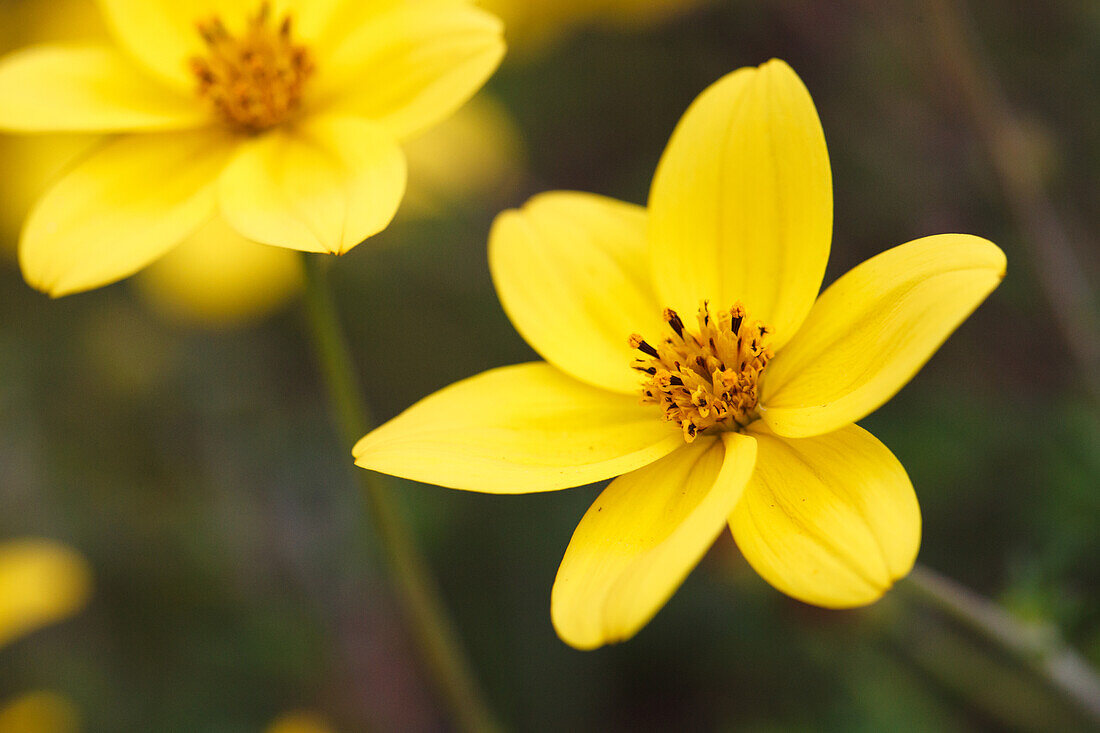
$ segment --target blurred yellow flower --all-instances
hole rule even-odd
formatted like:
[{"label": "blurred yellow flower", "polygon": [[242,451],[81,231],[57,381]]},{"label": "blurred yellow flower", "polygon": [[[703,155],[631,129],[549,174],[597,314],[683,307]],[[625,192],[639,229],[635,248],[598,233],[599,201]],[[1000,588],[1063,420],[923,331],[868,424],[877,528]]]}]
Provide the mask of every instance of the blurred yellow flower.
[{"label": "blurred yellow flower", "polygon": [[405,193],[406,163],[398,143],[418,135],[451,114],[477,90],[498,64],[503,52],[500,21],[485,12],[453,0],[322,1],[207,0],[197,3],[178,0],[103,0],[99,3],[118,45],[37,46],[12,54],[0,66],[0,128],[21,132],[116,133],[78,163],[37,202],[22,232],[19,256],[27,282],[55,296],[100,286],[131,274],[169,251],[219,213],[236,232],[255,241],[306,251],[342,253],[387,226]]},{"label": "blurred yellow flower", "polygon": [[37,691],[24,694],[0,706],[0,730],[4,733],[75,733],[79,728],[79,717],[73,704],[63,697],[55,693],[47,691]]},{"label": "blurred yellow flower", "polygon": [[[583,517],[563,558],[551,596],[552,621],[563,640],[580,649],[630,638],[660,609],[727,524],[748,562],[773,586],[808,603],[839,608],[871,603],[910,570],[920,544],[920,513],[911,483],[893,453],[855,423],[894,395],[1003,278],[1006,260],[999,247],[962,233],[932,236],[895,247],[857,266],[818,296],[833,234],[831,172],[823,132],[812,100],[798,76],[782,61],[726,75],[700,95],[680,121],[657,168],[647,209],[590,194],[559,192],[537,195],[523,209],[500,214],[489,238],[490,267],[503,307],[520,333],[548,361],[494,369],[433,394],[363,438],[353,449],[358,466],[429,483],[490,493],[518,493],[571,488],[616,476]],[[679,314],[697,314],[695,326]]]},{"label": "blurred yellow flower", "polygon": [[296,711],[282,715],[270,724],[264,733],[334,733],[335,729],[330,726],[327,721],[315,713],[304,711]]},{"label": "blurred yellow flower", "polygon": [[202,227],[136,277],[133,284],[147,300],[172,319],[187,323],[228,326],[244,323],[271,312],[299,290],[302,279],[300,263],[293,251],[259,244],[242,238],[219,216]]},{"label": "blurred yellow flower", "polygon": [[68,617],[84,606],[90,593],[90,570],[83,558],[63,545],[46,539],[19,539],[0,543],[0,647],[41,627]]},{"label": "blurred yellow flower", "polygon": [[[136,277],[137,291],[159,311],[180,323],[217,327],[241,326],[271,313],[299,292],[301,276],[296,254],[290,250],[253,243],[236,232],[217,216]],[[455,199],[483,195],[517,176],[522,156],[521,135],[502,106],[483,95],[470,101],[444,122],[403,143],[410,180],[398,217],[434,215]],[[89,151],[100,137],[86,134],[53,134],[30,136],[0,136],[0,156],[9,163],[9,174],[0,180],[0,221],[5,232],[16,231],[35,199],[80,156]],[[54,38],[87,43],[108,39],[93,0],[37,0],[2,9],[6,29],[19,29],[23,37],[4,39],[8,46]],[[17,240],[4,237],[4,248]]]}]

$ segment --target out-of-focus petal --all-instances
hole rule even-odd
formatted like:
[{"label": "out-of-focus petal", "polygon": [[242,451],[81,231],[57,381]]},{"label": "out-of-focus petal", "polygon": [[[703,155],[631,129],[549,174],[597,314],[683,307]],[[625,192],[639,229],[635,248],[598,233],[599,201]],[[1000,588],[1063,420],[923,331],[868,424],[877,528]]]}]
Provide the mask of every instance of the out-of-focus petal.
[{"label": "out-of-focus petal", "polygon": [[231,31],[238,32],[244,27],[246,20],[257,12],[259,5],[256,0],[99,0],[99,4],[109,27],[120,46],[161,79],[180,89],[192,90],[195,86],[195,78],[189,66],[189,59],[204,52],[205,48],[197,25],[218,16]]},{"label": "out-of-focus petal", "polygon": [[506,195],[522,174],[525,158],[523,136],[505,107],[487,95],[481,94],[462,107],[451,117],[420,135],[401,144],[408,162],[408,187],[398,217],[427,217],[443,214],[451,205],[469,205],[471,201],[492,199],[495,194]]},{"label": "out-of-focus petal", "polygon": [[0,647],[43,626],[65,619],[75,613],[86,604],[91,589],[91,572],[85,560],[74,551],[59,543],[43,539],[20,539],[0,543]]},{"label": "out-of-focus petal", "polygon": [[80,717],[74,705],[67,699],[56,693],[45,690],[25,693],[14,699],[0,704],[0,731],[7,733],[77,733],[80,729]]},{"label": "out-of-focus petal", "polygon": [[138,275],[133,281],[144,297],[169,316],[181,322],[216,327],[241,325],[265,317],[288,301],[300,288],[302,280],[300,257],[295,251],[253,242],[244,238],[228,226],[221,217],[216,217]]},{"label": "out-of-focus petal", "polygon": [[175,130],[197,127],[209,123],[210,115],[194,97],[180,94],[148,76],[130,60],[113,48],[93,46],[36,46],[8,55],[0,66],[0,128],[18,132],[112,132],[146,130]]},{"label": "out-of-focus petal", "polygon": [[339,44],[324,56],[324,71],[318,75],[317,103],[334,111],[378,120],[400,139],[409,138],[450,116],[482,86],[499,64],[504,52],[501,21],[468,3],[449,0],[425,0],[421,2],[396,4],[385,12],[366,12],[357,27],[352,27]]},{"label": "out-of-focus petal", "polygon": [[244,145],[220,178],[219,197],[222,214],[233,228],[251,240],[303,251],[342,254],[386,227],[394,216],[405,190],[406,162],[394,139],[376,123],[351,117],[328,116],[304,121],[286,129],[276,129]]},{"label": "out-of-focus petal", "polygon": [[322,717],[315,713],[307,711],[294,711],[280,716],[265,729],[265,733],[335,733],[335,729]]},{"label": "out-of-focus petal", "polygon": [[81,161],[40,199],[30,214],[21,236],[19,258],[27,283],[55,297],[104,285],[131,275],[183,240],[213,215],[216,206],[215,183],[232,151],[234,140],[214,130],[133,135],[112,140]]}]

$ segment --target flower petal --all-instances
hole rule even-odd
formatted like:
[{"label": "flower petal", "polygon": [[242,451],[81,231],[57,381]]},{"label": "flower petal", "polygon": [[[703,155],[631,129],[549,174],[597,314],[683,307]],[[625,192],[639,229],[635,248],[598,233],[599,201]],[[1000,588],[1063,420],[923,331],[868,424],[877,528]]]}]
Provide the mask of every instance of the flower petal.
[{"label": "flower petal", "polygon": [[67,547],[52,541],[41,539],[10,540],[0,545],[0,647],[21,636],[48,624],[67,618],[84,605],[90,592],[90,571],[84,559]]},{"label": "flower petal", "polygon": [[496,17],[472,5],[451,0],[426,0],[415,3],[397,4],[386,12],[366,11],[338,45],[322,59],[324,74],[319,76],[317,97],[320,105],[330,105],[333,111],[366,117],[383,123],[398,139],[406,139],[444,119],[468,100],[484,83],[499,64],[504,52],[503,27]]},{"label": "flower petal", "polygon": [[208,121],[209,116],[195,98],[184,96],[148,77],[128,59],[116,50],[104,47],[35,46],[7,56],[0,66],[0,128],[19,132],[101,132],[182,129],[200,126]]},{"label": "flower petal", "polygon": [[104,285],[134,273],[181,241],[213,214],[216,204],[214,184],[232,150],[233,140],[212,130],[132,135],[112,140],[78,164],[37,202],[25,225],[20,242],[19,259],[27,282],[55,297]]},{"label": "flower petal", "polygon": [[597,389],[574,380],[547,364],[538,362],[495,369],[456,383],[426,398],[360,440],[353,450],[357,466],[422,482],[459,489],[506,494],[555,490],[596,482],[649,464],[684,444],[681,431],[665,421],[654,407],[640,405],[633,398]]},{"label": "flower petal", "polygon": [[220,217],[216,217],[137,276],[134,282],[144,297],[170,316],[180,321],[211,326],[236,326],[266,316],[285,302],[298,291],[302,281],[299,255],[294,251],[253,242],[241,236]]},{"label": "flower petal", "polygon": [[518,331],[544,358],[576,378],[599,387],[627,393],[638,393],[641,380],[631,366],[635,355],[629,344],[629,336],[637,331],[655,339],[667,329],[651,289],[645,253],[645,209],[588,193],[554,192],[535,196],[522,209],[503,212],[494,222],[489,241],[489,265],[502,305]]},{"label": "flower petal", "polygon": [[830,167],[822,129],[811,98],[797,75],[783,61],[773,60],[760,67],[739,69],[713,84],[692,104],[675,130],[658,167],[649,198],[651,255],[655,287],[663,303],[683,313],[694,313],[704,297],[721,309],[742,301],[751,318],[760,319],[773,330],[772,345],[777,349],[795,333],[818,294],[828,256],[832,229],[832,196]]},{"label": "flower petal", "polygon": [[243,146],[220,178],[219,196],[222,212],[229,224],[244,236],[258,242],[312,252],[344,253],[386,227],[391,221],[402,198],[407,177],[404,157],[391,136],[374,122],[348,117],[328,116],[309,120],[293,128],[277,129]]},{"label": "flower petal", "polygon": [[161,79],[180,89],[192,90],[196,83],[189,66],[189,59],[204,52],[204,46],[196,24],[216,16],[221,18],[229,29],[234,32],[242,28],[247,19],[257,11],[259,4],[256,0],[98,0],[107,23],[120,46]]},{"label": "flower petal", "polygon": [[776,433],[793,437],[821,434],[856,421],[876,409],[905,385],[943,342],[1003,279],[1006,263],[1004,254],[995,244],[971,235],[950,234],[927,237],[893,248],[861,264],[832,284],[816,303],[799,333],[767,366],[760,405],[761,416]]},{"label": "flower petal", "polygon": [[562,640],[579,649],[590,649],[629,638],[645,625],[671,596],[721,533],[754,468],[755,439],[738,433],[724,433],[721,439],[705,436],[654,463],[617,478],[601,494],[578,525],[558,571],[552,594],[551,607],[554,626]]},{"label": "flower petal", "polygon": [[916,497],[905,470],[889,450],[868,432],[854,424],[829,434],[803,439],[787,439],[772,435],[765,429],[751,431],[757,441],[756,469],[729,521],[732,533],[745,558],[761,576],[780,591],[805,602],[829,608],[843,608],[869,604],[880,597],[912,568],[919,548],[921,521]]}]

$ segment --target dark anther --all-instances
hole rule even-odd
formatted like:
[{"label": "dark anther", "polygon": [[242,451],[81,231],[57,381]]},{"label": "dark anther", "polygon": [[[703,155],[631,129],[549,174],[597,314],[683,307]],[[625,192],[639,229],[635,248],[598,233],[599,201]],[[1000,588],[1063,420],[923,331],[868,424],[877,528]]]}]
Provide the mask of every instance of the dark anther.
[{"label": "dark anther", "polygon": [[671,385],[678,386],[683,386],[683,382],[681,378],[677,376],[671,376],[669,381]]},{"label": "dark anther", "polygon": [[651,366],[649,367],[637,366],[632,367],[637,370],[648,374],[652,376],[656,374],[656,368]]},{"label": "dark anther", "polygon": [[736,316],[731,319],[731,330],[734,335],[738,335],[743,320],[743,316]]},{"label": "dark anther", "polygon": [[639,335],[635,334],[631,336],[630,341],[631,346],[654,358],[658,357],[658,352]]},{"label": "dark anther", "polygon": [[682,337],[684,326],[683,322],[675,311],[671,309],[665,309],[664,314],[665,319],[673,330],[677,333],[677,335]]}]

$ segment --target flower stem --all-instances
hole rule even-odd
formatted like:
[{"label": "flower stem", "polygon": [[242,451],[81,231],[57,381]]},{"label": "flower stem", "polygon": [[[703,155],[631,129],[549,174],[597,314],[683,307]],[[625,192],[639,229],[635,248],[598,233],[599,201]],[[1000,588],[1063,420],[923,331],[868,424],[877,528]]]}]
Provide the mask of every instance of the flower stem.
[{"label": "flower stem", "polygon": [[928,568],[917,564],[899,588],[906,590],[921,601],[939,610],[963,626],[978,634],[1022,663],[1051,687],[1074,704],[1094,722],[1100,723],[1100,676],[1079,653],[1067,645],[1056,627],[1047,623],[1025,623],[1015,618],[1001,607],[964,586]]},{"label": "flower stem", "polygon": [[[400,517],[389,486],[380,474],[364,470],[355,470],[362,485],[365,508],[388,561],[391,578],[397,590],[408,624],[418,646],[427,672],[459,728],[470,731],[497,731],[499,727],[485,702],[439,596],[439,592],[415,543]],[[355,374],[347,341],[339,320],[332,292],[326,276],[327,258],[305,253],[302,257],[305,276],[305,303],[314,346],[344,446],[348,451],[374,425]]]}]

